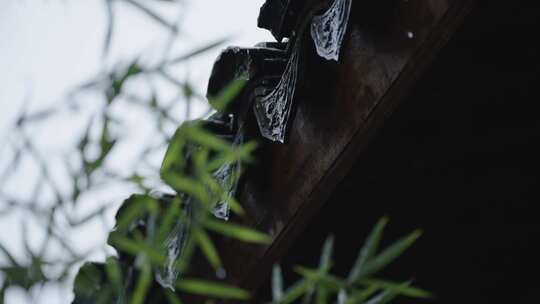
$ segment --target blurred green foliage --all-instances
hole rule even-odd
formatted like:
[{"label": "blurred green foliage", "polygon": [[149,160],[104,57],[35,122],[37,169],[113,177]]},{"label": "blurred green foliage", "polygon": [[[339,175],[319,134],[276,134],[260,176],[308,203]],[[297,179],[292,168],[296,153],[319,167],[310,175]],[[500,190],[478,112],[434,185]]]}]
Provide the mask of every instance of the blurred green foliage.
[{"label": "blurred green foliage", "polygon": [[379,245],[384,228],[388,221],[386,218],[381,218],[368,237],[359,253],[355,262],[346,278],[342,278],[335,276],[330,273],[332,266],[332,256],[334,241],[332,237],[327,238],[322,249],[319,266],[314,269],[298,266],[294,270],[303,278],[287,289],[283,289],[283,280],[280,267],[275,265],[272,278],[273,303],[316,303],[320,304],[333,302],[350,304],[357,303],[375,304],[388,303],[398,296],[404,296],[416,298],[431,298],[431,293],[411,286],[411,282],[392,282],[373,278],[378,272],[393,262],[411,246],[421,235],[421,231],[415,231],[397,241],[383,250],[379,251]]}]

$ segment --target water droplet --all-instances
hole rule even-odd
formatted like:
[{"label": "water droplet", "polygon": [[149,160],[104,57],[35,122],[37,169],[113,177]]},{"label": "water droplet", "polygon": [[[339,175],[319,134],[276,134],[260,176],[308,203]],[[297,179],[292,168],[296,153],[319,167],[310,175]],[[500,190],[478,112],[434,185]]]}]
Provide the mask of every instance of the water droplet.
[{"label": "water droplet", "polygon": [[227,274],[224,268],[220,268],[216,270],[216,276],[217,278],[222,280],[226,278]]},{"label": "water droplet", "polygon": [[311,36],[314,42],[318,55],[327,60],[333,60],[338,61],[342,43],[347,29],[352,2],[351,0],[335,0],[331,7],[323,14],[321,15],[314,16],[311,26]]}]

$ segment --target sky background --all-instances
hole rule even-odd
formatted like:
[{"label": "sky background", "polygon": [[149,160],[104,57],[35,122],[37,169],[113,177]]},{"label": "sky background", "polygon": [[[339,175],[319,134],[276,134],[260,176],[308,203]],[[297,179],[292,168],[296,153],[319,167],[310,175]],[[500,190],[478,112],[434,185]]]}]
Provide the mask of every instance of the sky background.
[{"label": "sky background", "polygon": [[[141,62],[150,64],[161,58],[169,37],[160,26],[128,5],[116,1],[115,30],[109,56],[104,60],[102,53],[107,17],[103,0],[2,0],[0,14],[0,170],[8,166],[13,153],[6,144],[10,128],[24,104],[30,113],[66,101],[66,94],[76,86],[94,77],[102,71],[118,64],[125,64],[138,57]],[[260,7],[265,0],[192,0],[180,5],[166,4],[152,7],[169,20],[180,20],[180,35],[171,48],[171,55],[178,55],[189,50],[224,37],[232,37],[226,45],[251,46],[261,41],[273,41],[269,33],[256,27],[256,21]],[[56,176],[62,189],[62,180],[67,181],[65,173],[54,171],[55,163],[66,148],[73,144],[84,117],[65,112],[45,127],[40,126],[30,130],[32,139],[44,154],[51,159],[52,174]],[[130,165],[129,159],[138,146],[149,139],[152,135],[147,126],[151,118],[134,110],[126,110],[122,114],[130,140],[121,144],[111,156],[113,164],[121,171]],[[210,51],[170,71],[177,78],[190,80],[199,92],[204,93],[213,63],[223,47]],[[13,289],[8,292],[7,304],[42,303],[70,303],[72,299],[70,286],[52,286],[39,290],[33,290],[32,300],[20,290]],[[69,240],[82,250],[104,242],[112,224],[112,211],[106,223],[91,223],[76,231],[70,231]],[[0,181],[1,190],[25,197],[32,185],[39,177],[34,164],[27,160],[7,181]],[[0,216],[0,241],[16,253],[21,251],[21,223],[26,221],[24,212],[14,212],[6,216]],[[87,204],[76,211],[84,214],[95,207],[96,203],[125,198],[129,190],[114,186],[86,197]],[[178,93],[173,87],[158,86],[160,98],[171,99]],[[31,238],[39,240],[41,229],[30,220],[29,226]],[[90,111],[97,97],[89,93],[81,97]],[[195,114],[204,112],[204,105],[194,109]],[[104,255],[95,255],[96,260],[103,259]]]}]

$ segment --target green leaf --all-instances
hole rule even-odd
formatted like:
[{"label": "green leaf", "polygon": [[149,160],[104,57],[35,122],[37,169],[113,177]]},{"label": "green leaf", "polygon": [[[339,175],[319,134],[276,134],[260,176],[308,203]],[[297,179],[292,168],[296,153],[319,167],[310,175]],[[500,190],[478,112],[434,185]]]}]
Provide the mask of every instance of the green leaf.
[{"label": "green leaf", "polygon": [[266,244],[270,244],[271,240],[269,236],[260,232],[241,226],[234,224],[216,220],[210,219],[206,219],[202,224],[208,229],[214,231],[220,234],[246,242],[255,243]]},{"label": "green leaf", "polygon": [[106,261],[105,268],[107,276],[109,281],[116,289],[119,292],[122,287],[122,272],[119,264],[117,259],[113,257],[109,257]]},{"label": "green leaf", "polygon": [[281,299],[280,304],[287,304],[292,303],[308,291],[310,285],[308,281],[309,280],[303,279],[296,283],[288,289],[287,290]]},{"label": "green leaf", "polygon": [[161,167],[160,174],[162,178],[167,174],[178,172],[169,172],[172,170],[178,168],[184,168],[185,164],[184,156],[182,152],[186,143],[186,139],[183,130],[180,128],[178,128],[172,138],[168,147],[163,161]]},{"label": "green leaf", "polygon": [[127,179],[128,181],[133,183],[134,184],[140,189],[144,189],[144,177],[137,174],[135,174],[133,175]]},{"label": "green leaf", "polygon": [[382,292],[368,301],[364,303],[366,304],[385,304],[389,303],[395,299],[398,295],[394,290],[386,290]]},{"label": "green leaf", "polygon": [[144,72],[143,68],[138,64],[137,60],[134,60],[130,65],[127,70],[125,74],[122,77],[123,82],[131,77],[141,74],[143,72]]},{"label": "green leaf", "polygon": [[167,237],[176,221],[182,221],[186,219],[181,209],[181,205],[182,203],[180,197],[176,196],[172,201],[165,214],[164,218],[159,226],[157,234],[156,239],[158,243],[163,243]]},{"label": "green leaf", "polygon": [[345,302],[346,304],[350,304],[363,303],[368,299],[374,295],[379,289],[376,287],[372,286],[368,286],[367,288],[363,290],[355,291],[351,294]]},{"label": "green leaf", "polygon": [[345,284],[340,278],[326,273],[324,269],[310,269],[305,267],[299,266],[294,267],[295,272],[301,275],[307,279],[311,282],[324,286],[325,288],[338,292],[343,286],[344,288]]},{"label": "green leaf", "polygon": [[326,304],[329,302],[329,298],[330,294],[328,290],[324,287],[322,286],[317,287],[316,300],[318,304]]},{"label": "green leaf", "polygon": [[279,265],[274,265],[272,275],[272,291],[273,301],[274,303],[278,303],[283,296],[283,278],[281,268]]},{"label": "green leaf", "polygon": [[152,283],[152,268],[150,264],[146,262],[144,262],[136,285],[130,303],[135,304],[141,304],[145,303],[147,293]]},{"label": "green leaf", "polygon": [[75,295],[75,303],[95,303],[98,295],[103,288],[104,282],[104,273],[103,264],[85,263],[79,270],[75,279],[73,288]]},{"label": "green leaf", "polygon": [[[320,261],[318,270],[314,273],[313,280],[319,282],[325,275],[329,270],[331,266],[332,261],[332,255],[334,244],[334,236],[329,236],[325,241],[322,252],[320,257]],[[329,294],[328,290],[324,284],[318,284],[310,289],[309,296],[310,300],[316,290],[316,299],[317,303],[323,304],[327,303]]]},{"label": "green leaf", "polygon": [[[86,175],[91,175],[93,172],[102,167],[104,162],[116,144],[117,142],[116,140],[111,138],[109,130],[109,126],[110,120],[107,116],[104,116],[102,130],[100,139],[99,144],[100,142],[100,153],[98,157],[93,160],[89,160],[85,159],[84,162],[85,171]],[[82,140],[82,144],[88,144],[88,138]],[[81,153],[85,151],[81,151]]]},{"label": "green leaf", "polygon": [[[21,147],[14,152],[13,159],[9,160],[9,164],[5,169],[0,175],[0,181],[5,184],[7,180],[8,181],[10,176],[16,172],[21,162],[21,161],[23,150]],[[4,213],[3,212],[8,210],[7,206],[1,213],[0,211],[0,215]]]},{"label": "green leaf", "polygon": [[113,247],[117,248],[122,251],[132,255],[137,256],[143,253],[154,265],[164,265],[167,259],[164,254],[160,251],[142,241],[134,240],[130,238],[118,234],[113,231],[109,237],[110,243]]},{"label": "green leaf", "polygon": [[110,120],[106,115],[103,120],[102,133],[101,131],[100,143],[101,153],[99,159],[105,159],[106,157],[110,152],[114,146],[116,142],[115,140],[111,139],[111,135],[109,129]]},{"label": "green leaf", "polygon": [[375,254],[378,249],[379,244],[385,227],[388,222],[388,218],[383,216],[377,223],[373,229],[368,237],[357,258],[354,265],[351,270],[348,277],[348,282],[352,282],[358,278],[361,271],[368,260]]},{"label": "green leaf", "polygon": [[208,161],[208,158],[210,151],[206,149],[195,149],[191,154],[191,158],[194,169],[194,173],[197,177],[206,173],[207,172],[206,165]]},{"label": "green leaf", "polygon": [[5,294],[5,292],[8,287],[4,282],[1,287],[0,285],[0,304],[4,304]]},{"label": "green leaf", "polygon": [[187,237],[186,242],[183,246],[183,248],[181,254],[181,258],[176,261],[174,265],[174,268],[178,270],[180,273],[184,273],[192,266],[190,263],[194,254],[196,246],[196,244],[192,237]]},{"label": "green leaf", "polygon": [[331,264],[332,255],[334,243],[334,238],[333,236],[329,236],[325,241],[321,255],[320,260],[319,268],[322,269],[329,269]]},{"label": "green leaf", "polygon": [[365,278],[381,270],[396,259],[401,255],[421,236],[422,232],[418,230],[404,237],[392,245],[390,246],[377,256],[368,261],[365,265],[359,272],[357,278]]},{"label": "green leaf", "polygon": [[112,302],[113,300],[113,293],[112,289],[108,286],[104,286],[104,287],[100,289],[98,293],[94,294],[97,298],[97,299],[92,301],[87,303],[98,304],[108,304]]},{"label": "green leaf", "polygon": [[194,89],[190,83],[186,82],[182,87],[184,94],[185,99],[186,97],[186,102],[191,102],[191,98],[195,95],[195,93]]},{"label": "green leaf", "polygon": [[181,291],[193,294],[205,296],[214,297],[222,299],[226,299],[245,300],[249,299],[250,295],[247,291],[239,288],[234,287],[219,283],[195,279],[190,279],[184,278],[179,281],[175,286]]},{"label": "green leaf", "polygon": [[123,232],[127,230],[138,218],[142,218],[146,213],[150,212],[154,212],[157,208],[158,202],[153,198],[147,195],[133,195],[125,201],[122,206],[117,213],[117,223],[115,229],[119,232]]},{"label": "green leaf", "polygon": [[171,173],[167,173],[163,176],[163,180],[177,192],[185,193],[191,196],[201,203],[207,205],[210,203],[210,198],[208,194],[205,186],[199,181],[193,178],[186,176],[178,174]]},{"label": "green leaf", "polygon": [[30,114],[25,114],[24,120],[26,123],[31,122],[39,122],[49,118],[55,114],[59,111],[59,108],[55,107],[51,107],[51,108],[44,109]]},{"label": "green leaf", "polygon": [[209,97],[209,102],[211,106],[219,112],[224,111],[229,104],[238,96],[245,86],[248,80],[237,78],[229,83],[225,88],[221,90],[220,95],[216,96]]},{"label": "green leaf", "polygon": [[93,118],[90,118],[88,124],[85,129],[83,134],[77,145],[78,150],[80,155],[84,156],[87,145],[88,146],[90,139],[90,135],[92,126],[94,121]]},{"label": "green leaf", "polygon": [[216,157],[211,160],[207,165],[208,170],[211,171],[215,170],[224,165],[228,163],[239,161],[248,162],[252,162],[253,160],[252,154],[258,145],[255,141],[251,141],[237,147],[233,147],[233,148],[223,152]]},{"label": "green leaf", "polygon": [[19,266],[18,262],[15,259],[11,254],[7,248],[0,242],[0,252],[4,253],[3,254],[8,260],[10,264],[10,266]]},{"label": "green leaf", "polygon": [[32,249],[30,246],[28,235],[28,225],[26,221],[21,222],[21,231],[22,237],[21,237],[24,249],[27,256],[31,259],[32,263],[32,267],[36,265],[41,266],[41,261],[37,258]]},{"label": "green leaf", "polygon": [[430,298],[433,296],[430,292],[417,288],[410,286],[410,282],[398,283],[381,280],[371,279],[363,279],[356,283],[360,285],[371,287],[374,287],[378,289],[392,290],[401,295],[402,295],[414,298]]},{"label": "green leaf", "polygon": [[109,86],[105,92],[107,99],[107,104],[110,106],[113,101],[121,94],[125,83],[128,79],[132,77],[142,73],[144,71],[137,62],[135,59],[128,67],[128,68],[124,70],[120,73],[112,73],[109,77]]},{"label": "green leaf", "polygon": [[230,40],[229,36],[228,38],[223,38],[210,43],[205,45],[204,46],[191,51],[187,53],[174,58],[174,59],[170,60],[165,63],[165,65],[170,65],[179,63],[206,52],[217,47],[217,46],[221,45]]},{"label": "green leaf", "polygon": [[170,304],[182,304],[182,302],[178,296],[175,293],[168,289],[165,289],[164,292],[166,296],[169,303]]},{"label": "green leaf", "polygon": [[106,3],[107,21],[107,29],[104,42],[103,51],[103,55],[106,56],[109,52],[113,34],[114,26],[114,21],[115,17],[114,12],[112,5],[112,0],[106,0],[105,3]]},{"label": "green leaf", "polygon": [[214,134],[206,130],[202,127],[200,122],[194,122],[192,123],[185,123],[181,128],[187,137],[192,141],[200,146],[223,152],[224,151],[232,151],[231,143],[218,137]]},{"label": "green leaf", "polygon": [[[228,204],[232,211],[239,215],[243,216],[245,213],[245,211],[238,201],[232,196],[229,193],[212,175],[208,174],[201,174],[200,179],[206,184],[213,195],[213,199],[211,208],[215,207],[217,203],[224,202]],[[234,173],[227,177],[228,179],[232,179],[236,178],[236,172],[232,172]]]},{"label": "green leaf", "polygon": [[231,196],[227,196],[226,202],[230,207],[232,211],[238,215],[243,216],[247,213],[245,211],[244,209],[239,202],[235,198]]},{"label": "green leaf", "polygon": [[42,266],[43,266],[42,261],[36,259],[32,259],[31,265],[17,266],[0,267],[0,271],[4,276],[9,285],[19,286],[27,290],[27,291],[34,286],[41,284],[47,281],[47,278],[43,272]]},{"label": "green leaf", "polygon": [[220,269],[222,266],[221,260],[217,251],[210,237],[204,230],[196,227],[193,231],[194,237],[199,247],[210,263],[214,268],[216,270]]},{"label": "green leaf", "polygon": [[124,1],[130,4],[134,7],[138,9],[152,19],[163,26],[168,29],[173,33],[177,33],[177,27],[173,24],[170,23],[162,17],[160,16],[148,7],[144,5],[138,1],[134,0],[126,0]]}]

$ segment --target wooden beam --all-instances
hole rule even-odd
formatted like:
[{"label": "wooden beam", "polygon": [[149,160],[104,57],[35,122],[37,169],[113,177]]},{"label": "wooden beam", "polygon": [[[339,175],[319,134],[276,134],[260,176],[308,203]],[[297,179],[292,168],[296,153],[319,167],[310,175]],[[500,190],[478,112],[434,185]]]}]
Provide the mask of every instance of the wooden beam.
[{"label": "wooden beam", "polygon": [[[258,164],[249,174],[240,198],[250,215],[242,221],[255,228],[269,233],[274,241],[267,247],[252,246],[225,239],[219,244],[230,282],[255,290],[267,277],[273,263],[277,262],[312,217],[320,208],[397,105],[405,98],[416,81],[461,23],[474,4],[475,0],[411,0],[407,1],[355,1],[353,5],[353,15],[339,64],[323,63],[313,52],[313,46],[307,43],[304,70],[305,80],[299,90],[298,105],[288,143],[284,145],[263,142],[258,159]],[[347,208],[343,205],[335,208]]]}]

